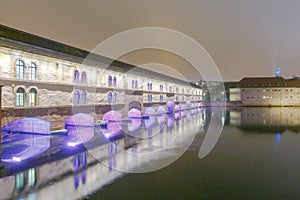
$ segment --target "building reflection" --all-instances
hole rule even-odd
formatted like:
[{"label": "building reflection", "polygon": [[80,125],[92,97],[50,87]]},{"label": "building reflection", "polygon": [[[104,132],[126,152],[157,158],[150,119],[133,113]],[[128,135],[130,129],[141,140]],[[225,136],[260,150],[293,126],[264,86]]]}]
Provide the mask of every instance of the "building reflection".
[{"label": "building reflection", "polygon": [[[203,131],[203,113],[186,111],[186,115],[179,119],[175,119],[173,115],[163,115],[151,121],[144,121],[139,129],[140,131],[133,133],[136,135],[128,135],[90,149],[88,151],[74,151],[73,155],[48,162],[39,164],[39,160],[36,161],[37,166],[0,178],[0,190],[1,198],[8,199],[78,199],[83,197],[122,176],[123,172],[127,172],[140,167],[156,159],[162,162],[168,161],[169,156],[172,149],[180,147],[181,144],[188,144],[192,142],[197,131]],[[158,155],[156,152],[166,148],[167,152],[161,151]],[[18,167],[10,166],[17,170]]]},{"label": "building reflection", "polygon": [[230,110],[227,112],[228,116],[227,125],[232,126],[236,126],[243,130],[250,131],[265,132],[269,132],[273,133],[280,134],[288,130],[294,132],[298,133],[300,130],[300,108],[296,107],[270,107],[272,108],[264,107],[249,107],[236,110]]}]

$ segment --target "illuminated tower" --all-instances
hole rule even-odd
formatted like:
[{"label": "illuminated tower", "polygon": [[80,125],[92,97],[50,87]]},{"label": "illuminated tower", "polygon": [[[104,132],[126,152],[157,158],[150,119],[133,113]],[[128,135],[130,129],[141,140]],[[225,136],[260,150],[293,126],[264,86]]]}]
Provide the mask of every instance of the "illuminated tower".
[{"label": "illuminated tower", "polygon": [[280,67],[278,65],[276,68],[276,77],[280,77],[281,76]]}]

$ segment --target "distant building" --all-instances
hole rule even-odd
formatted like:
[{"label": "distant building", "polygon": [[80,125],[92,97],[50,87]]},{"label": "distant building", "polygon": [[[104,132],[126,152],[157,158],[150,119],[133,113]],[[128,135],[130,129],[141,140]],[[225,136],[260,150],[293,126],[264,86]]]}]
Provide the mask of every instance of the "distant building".
[{"label": "distant building", "polygon": [[244,78],[238,82],[234,82],[224,83],[228,93],[228,101],[239,102],[244,106],[300,106],[300,80],[297,76],[291,79],[285,79],[282,77],[252,77],[248,78]]}]

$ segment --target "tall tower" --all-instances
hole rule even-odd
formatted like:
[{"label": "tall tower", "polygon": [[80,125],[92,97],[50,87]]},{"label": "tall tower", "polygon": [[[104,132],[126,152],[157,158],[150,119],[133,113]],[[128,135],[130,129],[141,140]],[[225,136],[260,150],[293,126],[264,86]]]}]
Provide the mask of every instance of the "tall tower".
[{"label": "tall tower", "polygon": [[276,75],[274,76],[278,77],[282,76],[281,75],[280,67],[278,66],[276,66]]}]

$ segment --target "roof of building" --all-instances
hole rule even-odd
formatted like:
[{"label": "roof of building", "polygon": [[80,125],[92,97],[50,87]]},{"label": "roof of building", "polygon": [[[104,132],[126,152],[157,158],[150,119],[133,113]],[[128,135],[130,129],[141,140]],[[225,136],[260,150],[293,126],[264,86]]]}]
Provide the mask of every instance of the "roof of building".
[{"label": "roof of building", "polygon": [[255,87],[253,88],[260,87],[300,87],[300,81],[299,77],[294,77],[290,79],[286,79],[282,77],[246,77],[237,82],[227,82],[225,85],[230,88],[236,88],[234,87],[244,88]]},{"label": "roof of building", "polygon": [[45,38],[28,33],[5,26],[0,24],[0,45],[5,47],[12,48],[41,55],[57,58],[79,63],[83,63],[87,58],[93,62],[107,64],[110,69],[139,75],[142,74],[150,78],[159,78],[165,80],[173,81],[177,83],[185,84],[189,84],[193,87],[200,88],[199,86],[195,85],[183,80],[179,79],[155,72],[145,69],[137,67],[131,64],[116,60],[96,54],[68,45],[64,44]]}]

